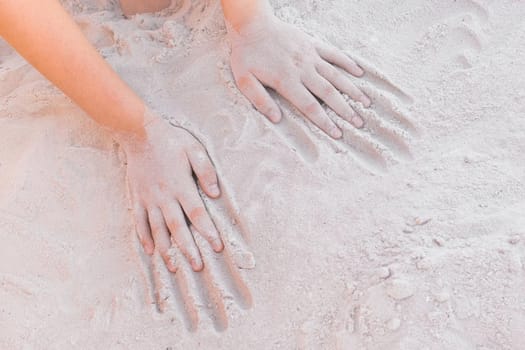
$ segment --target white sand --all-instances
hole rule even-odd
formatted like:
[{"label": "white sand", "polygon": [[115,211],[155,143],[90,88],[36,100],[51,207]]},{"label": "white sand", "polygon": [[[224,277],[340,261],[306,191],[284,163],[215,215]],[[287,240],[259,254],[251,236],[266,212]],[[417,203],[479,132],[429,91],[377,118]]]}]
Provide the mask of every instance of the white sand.
[{"label": "white sand", "polygon": [[[3,43],[0,50],[0,349],[522,349],[525,336],[525,24],[525,6],[519,1],[436,1],[274,0],[277,15],[361,57],[369,67],[376,67],[406,92],[406,96],[381,81],[375,81],[400,108],[408,111],[415,130],[392,119],[387,107],[378,112],[388,131],[400,129],[413,157],[408,157],[398,138],[369,131],[349,132],[346,143],[335,143],[309,127],[283,103],[287,119],[276,127],[257,114],[235,88],[228,65],[228,48],[218,0],[200,1],[160,16],[144,15],[126,21],[104,1],[66,1],[83,29],[117,71],[153,106],[167,116],[183,110],[190,120],[181,121],[208,146],[230,199],[209,205],[230,244],[231,260],[216,255],[208,265],[214,271],[196,276],[187,269],[177,274],[173,284],[160,263],[154,262],[152,276],[137,244],[127,207],[123,168],[116,145],[93,122]],[[160,287],[163,314],[153,306],[152,277]]]}]

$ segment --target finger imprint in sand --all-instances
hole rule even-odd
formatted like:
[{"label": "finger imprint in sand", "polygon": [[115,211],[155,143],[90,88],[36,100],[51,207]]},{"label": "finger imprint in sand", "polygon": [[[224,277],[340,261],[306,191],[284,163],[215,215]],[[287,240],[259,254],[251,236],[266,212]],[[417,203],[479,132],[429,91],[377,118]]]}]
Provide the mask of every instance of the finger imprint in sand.
[{"label": "finger imprint in sand", "polygon": [[410,159],[411,157],[410,151],[408,143],[409,139],[408,133],[403,129],[392,125],[385,122],[375,110],[363,108],[359,103],[354,107],[362,117],[367,121],[364,129],[376,138],[384,145],[402,159]]},{"label": "finger imprint in sand", "polygon": [[196,331],[198,328],[200,320],[198,307],[199,303],[198,294],[192,276],[195,272],[191,268],[188,262],[183,257],[182,253],[178,252],[176,253],[177,265],[177,273],[173,274],[170,274],[170,280],[174,293],[174,297],[178,305],[182,306],[181,316],[185,322],[187,330],[191,332]]},{"label": "finger imprint in sand", "polygon": [[[359,79],[362,80],[377,88],[388,92],[393,95],[405,104],[410,104],[414,102],[413,98],[394,83],[390,79],[371,64],[364,59],[355,55],[355,54],[352,55],[348,54],[354,60],[362,67],[365,72],[364,76]],[[367,95],[368,95],[368,91],[364,91]],[[358,79],[357,83],[361,82]]]},{"label": "finger imprint in sand", "polygon": [[207,203],[210,212],[216,219],[215,221],[224,243],[225,243],[225,248],[221,256],[216,258],[221,262],[216,264],[217,268],[223,277],[223,282],[228,285],[229,290],[242,308],[246,309],[251,307],[253,303],[251,293],[242,275],[241,270],[247,270],[255,268],[255,259],[252,253],[249,249],[240,231],[239,222],[228,222],[227,215],[224,215],[227,207],[219,201],[214,205]]},{"label": "finger imprint in sand", "polygon": [[295,112],[293,107],[288,102],[281,99],[275,94],[274,98],[283,113],[283,118],[279,123],[274,125],[275,129],[292,150],[298,154],[305,163],[313,163],[318,160],[320,153],[319,147],[316,143],[314,138],[312,138],[311,132],[304,122],[298,120],[297,116],[299,112]]},{"label": "finger imprint in sand", "polygon": [[140,250],[144,267],[150,302],[156,305],[156,311],[162,314],[169,315],[181,320],[189,331],[194,331],[205,321],[198,315],[203,311],[211,321],[215,330],[224,331],[228,326],[228,312],[232,311],[230,301],[236,301],[243,310],[252,306],[252,299],[251,294],[240,271],[243,268],[253,268],[255,264],[253,254],[247,250],[243,235],[239,233],[237,223],[227,222],[225,212],[230,212],[236,205],[233,200],[228,204],[222,203],[228,201],[223,199],[221,203],[213,203],[204,196],[204,201],[212,216],[217,218],[216,223],[226,247],[222,253],[215,253],[195,227],[191,226],[191,233],[202,255],[204,269],[199,272],[194,272],[180,250],[173,245],[170,251],[171,263],[175,266],[174,273],[169,272],[164,261],[157,252],[150,258]]},{"label": "finger imprint in sand", "polygon": [[[332,110],[327,113],[343,131],[342,144],[347,145],[346,150],[350,155],[364,167],[373,172],[380,172],[385,170],[389,165],[394,164],[402,160],[407,160],[411,159],[409,144],[412,136],[418,136],[418,130],[406,111],[404,111],[396,101],[396,96],[408,96],[407,94],[401,93],[399,88],[395,88],[396,95],[381,90],[367,82],[356,83],[370,98],[372,102],[370,107],[366,108],[361,103],[357,103],[347,96],[343,95],[354,110],[358,113],[365,123],[363,128],[357,129],[337,116]],[[341,148],[338,143],[329,141],[336,150]],[[383,75],[375,71],[374,76],[382,77]],[[395,86],[389,82],[389,86]]]},{"label": "finger imprint in sand", "polygon": [[[162,259],[157,252],[151,258],[141,251],[144,270],[146,277],[146,283],[148,291],[148,301],[154,308],[156,313],[164,314],[168,317],[173,317],[180,320],[184,325],[188,331],[194,331],[198,328],[199,318],[194,297],[195,293],[189,290],[187,279],[187,274],[181,273],[174,274],[168,271]],[[181,252],[172,252],[173,259],[178,261],[176,264],[178,268],[186,261]]]},{"label": "finger imprint in sand", "polygon": [[[405,105],[397,103],[395,95],[390,94],[388,91],[376,89],[371,84],[365,83],[358,83],[360,89],[366,92],[373,102],[373,106],[371,109],[385,121],[400,129],[405,131],[412,136],[419,136],[419,131],[414,122],[410,117]],[[363,108],[359,108],[362,112]]]},{"label": "finger imprint in sand", "polygon": [[222,282],[217,270],[214,253],[209,247],[207,243],[195,232],[194,228],[192,228],[196,242],[203,255],[203,260],[206,267],[200,274],[193,274],[196,278],[199,289],[201,293],[201,297],[205,302],[205,309],[213,323],[215,330],[220,331],[226,330],[228,326],[228,316],[226,311],[225,300],[226,296],[225,291],[222,287],[220,282]]},{"label": "finger imprint in sand", "polygon": [[[412,97],[392,82],[382,73],[368,62],[358,58],[356,60],[365,71],[365,75],[360,79],[356,81],[356,85],[369,97],[372,102],[370,107],[366,108],[361,103],[357,103],[345,95],[347,101],[365,122],[364,128],[357,130],[348,127],[344,128],[344,134],[343,141],[356,151],[351,154],[359,159],[372,170],[377,168],[382,169],[386,168],[388,164],[395,163],[399,160],[411,159],[409,145],[410,138],[419,134],[418,129],[404,106],[413,102]],[[335,113],[330,113],[331,118],[336,119]]]}]

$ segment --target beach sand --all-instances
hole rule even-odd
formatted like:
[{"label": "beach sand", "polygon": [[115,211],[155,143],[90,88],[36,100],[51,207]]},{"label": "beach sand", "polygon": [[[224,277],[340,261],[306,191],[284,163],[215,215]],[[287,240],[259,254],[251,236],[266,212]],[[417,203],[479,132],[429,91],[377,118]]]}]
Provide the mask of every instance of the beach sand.
[{"label": "beach sand", "polygon": [[344,141],[334,142],[309,125],[293,108],[279,99],[285,118],[276,126],[257,113],[235,87],[229,65],[229,49],[219,2],[215,0],[177,3],[164,13],[125,18],[110,1],[63,1],[91,41],[114,68],[153,108],[187,128],[205,144],[218,169],[224,194],[220,201],[206,201],[228,245],[225,255],[208,254],[205,271],[194,275],[183,262],[177,275],[169,275],[159,260],[144,258],[135,235],[125,187],[125,171],[120,150],[110,137],[12,50],[0,42],[0,340],[0,349],[429,349],[523,349],[525,329],[525,5],[518,1],[460,0],[435,1],[273,0],[277,16],[342,48],[366,66],[365,87],[374,99],[365,130],[346,128]]}]

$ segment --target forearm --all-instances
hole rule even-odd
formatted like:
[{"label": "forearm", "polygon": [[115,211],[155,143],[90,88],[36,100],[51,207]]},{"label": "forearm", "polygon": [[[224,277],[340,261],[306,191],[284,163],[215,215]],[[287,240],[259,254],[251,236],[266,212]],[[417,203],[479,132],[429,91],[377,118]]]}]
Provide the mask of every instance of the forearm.
[{"label": "forearm", "polygon": [[272,10],[268,0],[221,0],[225,18],[229,28],[239,32],[242,27],[249,23],[258,16],[270,14]]},{"label": "forearm", "polygon": [[82,108],[97,122],[117,132],[131,132],[139,134],[143,132],[145,106],[141,99],[124,83],[87,40],[77,26],[57,0],[0,0],[0,35],[16,49],[23,57]]},{"label": "forearm", "polygon": [[161,10],[167,7],[171,4],[171,0],[150,0],[146,1],[142,0],[120,0],[120,5],[123,12],[126,16],[133,15],[139,13],[143,13],[156,12]]}]

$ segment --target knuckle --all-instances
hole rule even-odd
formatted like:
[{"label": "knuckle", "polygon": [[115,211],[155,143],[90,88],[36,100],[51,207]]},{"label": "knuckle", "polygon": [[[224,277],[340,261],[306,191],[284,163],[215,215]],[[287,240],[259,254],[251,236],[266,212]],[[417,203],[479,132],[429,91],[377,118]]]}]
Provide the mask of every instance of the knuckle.
[{"label": "knuckle", "polygon": [[337,71],[330,65],[326,66],[321,70],[324,74],[326,78],[330,79],[334,79],[338,77],[339,77],[339,75]]},{"label": "knuckle", "polygon": [[330,69],[326,71],[324,75],[328,80],[333,81],[339,79],[339,74],[338,74],[331,69]]},{"label": "knuckle", "polygon": [[274,88],[279,91],[282,90],[283,86],[283,80],[281,79],[275,79],[273,83]]},{"label": "knuckle", "polygon": [[272,82],[273,87],[277,90],[281,90],[282,89],[284,85],[284,81],[288,80],[287,79],[287,75],[285,74],[284,74],[280,77],[276,77]]},{"label": "knuckle", "polygon": [[157,247],[158,251],[162,258],[166,261],[168,259],[169,261],[169,249],[170,247],[164,244],[158,244]]},{"label": "knuckle", "polygon": [[300,75],[296,67],[292,65],[287,65],[285,69],[277,74],[273,75],[270,80],[274,89],[279,91],[280,90],[288,88],[290,84],[296,83],[300,82],[298,81],[297,77],[301,76]]},{"label": "knuckle", "polygon": [[304,110],[307,115],[317,114],[319,110],[319,104],[316,102],[309,102],[304,105]]},{"label": "knuckle", "polygon": [[237,77],[236,80],[238,87],[242,90],[246,90],[250,88],[251,84],[251,80],[249,76],[244,74]]},{"label": "knuckle", "polygon": [[174,232],[178,231],[181,225],[178,219],[171,218],[167,220],[167,226],[169,227],[170,231]]},{"label": "knuckle", "polygon": [[345,85],[347,82],[351,84],[353,83],[339,71],[335,68],[331,67],[329,78],[330,81],[336,84]]},{"label": "knuckle", "polygon": [[192,223],[198,222],[203,218],[206,213],[206,210],[202,207],[195,207],[189,211],[189,218]]},{"label": "knuckle", "polygon": [[336,92],[332,85],[328,84],[324,84],[322,88],[322,93],[324,97],[332,97],[334,96]]},{"label": "knuckle", "polygon": [[151,222],[150,220],[150,228],[152,232],[152,233],[156,234],[160,233],[161,229],[160,225],[155,221]]}]

